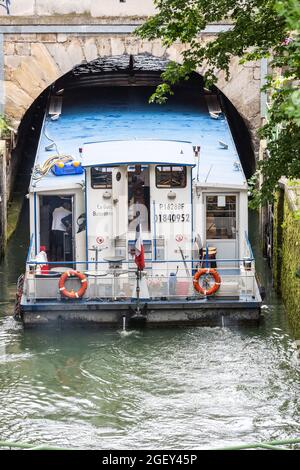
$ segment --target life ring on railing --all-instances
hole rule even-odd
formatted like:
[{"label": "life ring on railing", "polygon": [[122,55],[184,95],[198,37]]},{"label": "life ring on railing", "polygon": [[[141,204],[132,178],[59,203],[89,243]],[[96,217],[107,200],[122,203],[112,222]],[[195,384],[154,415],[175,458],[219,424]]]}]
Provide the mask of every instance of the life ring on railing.
[{"label": "life ring on railing", "polygon": [[[68,298],[73,299],[77,299],[82,298],[82,297],[86,291],[87,287],[87,279],[85,275],[78,271],[73,270],[69,270],[69,271],[64,272],[61,276],[59,280],[59,289],[62,295]],[[72,290],[73,291],[68,291],[65,286],[65,284],[66,280],[71,277],[76,277],[80,280],[82,285],[81,286],[79,290],[75,292]]]},{"label": "life ring on railing", "polygon": [[[209,296],[217,292],[220,287],[221,283],[221,278],[219,274],[216,269],[210,268],[202,268],[204,269],[199,269],[195,274],[193,280],[193,285],[195,289],[196,290],[200,293],[206,296]],[[212,275],[215,281],[214,285],[209,289],[205,290],[198,282],[200,278],[201,277],[206,274],[208,274]]]}]

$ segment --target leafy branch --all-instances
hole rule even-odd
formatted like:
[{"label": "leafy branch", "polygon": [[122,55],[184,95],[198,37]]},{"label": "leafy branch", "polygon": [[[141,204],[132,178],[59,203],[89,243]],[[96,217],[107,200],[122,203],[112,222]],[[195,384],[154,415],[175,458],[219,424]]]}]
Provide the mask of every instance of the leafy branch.
[{"label": "leafy branch", "polygon": [[[268,158],[259,163],[256,173],[249,183],[252,188],[253,199],[252,204],[256,206],[273,199],[280,177],[300,178],[300,92],[299,88],[300,72],[300,0],[154,0],[158,13],[141,26],[135,33],[142,38],[153,39],[160,38],[165,46],[169,46],[178,41],[185,45],[181,63],[170,62],[162,75],[163,83],[158,86],[150,101],[164,103],[173,91],[173,86],[181,80],[187,79],[192,72],[205,65],[204,79],[207,86],[216,82],[218,71],[223,70],[228,80],[230,73],[230,64],[232,57],[239,57],[241,63],[268,57],[272,73],[268,79],[265,88],[271,99],[267,122],[260,131],[260,136],[268,141]],[[216,38],[206,40],[201,37],[201,33],[209,23],[231,23],[231,29],[220,33]],[[258,189],[257,181],[263,176],[262,188]]]},{"label": "leafy branch", "polygon": [[5,116],[1,115],[0,116],[0,138],[4,138],[4,139],[9,137],[10,135],[10,129],[11,129],[8,121]]}]

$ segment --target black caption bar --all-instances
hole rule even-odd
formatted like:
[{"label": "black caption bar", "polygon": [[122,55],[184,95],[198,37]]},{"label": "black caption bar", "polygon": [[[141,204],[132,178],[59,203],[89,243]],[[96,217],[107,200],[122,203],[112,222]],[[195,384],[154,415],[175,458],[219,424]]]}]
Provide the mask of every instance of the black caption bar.
[{"label": "black caption bar", "polygon": [[10,463],[20,462],[23,466],[26,464],[37,463],[42,466],[43,470],[47,468],[53,470],[53,465],[60,464],[61,469],[63,464],[70,468],[82,468],[82,470],[101,470],[121,467],[127,469],[152,468],[160,466],[164,467],[169,466],[179,468],[191,468],[203,470],[212,469],[214,465],[218,465],[223,468],[225,463],[230,463],[232,470],[237,468],[240,470],[240,462],[249,464],[253,464],[257,462],[270,464],[274,459],[274,453],[276,457],[275,464],[284,463],[287,453],[282,452],[264,451],[223,451],[197,450],[193,451],[187,450],[118,450],[77,450],[73,449],[67,450],[12,450],[1,452],[1,463],[6,460]]}]

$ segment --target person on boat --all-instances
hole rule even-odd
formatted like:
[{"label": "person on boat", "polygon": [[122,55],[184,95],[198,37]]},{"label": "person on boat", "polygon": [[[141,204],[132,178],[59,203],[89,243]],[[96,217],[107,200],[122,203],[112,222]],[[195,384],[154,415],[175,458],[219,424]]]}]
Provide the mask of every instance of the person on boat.
[{"label": "person on boat", "polygon": [[51,257],[52,261],[62,261],[64,257],[64,236],[69,230],[69,226],[68,220],[72,214],[70,202],[64,200],[59,207],[55,208],[52,214],[52,225],[51,236],[52,240],[51,253]]},{"label": "person on boat", "polygon": [[136,196],[138,194],[143,193],[144,189],[145,182],[144,179],[142,172],[142,168],[140,164],[136,164],[138,165],[135,165],[135,170],[133,174],[132,173],[131,181],[129,189],[129,199],[130,203],[135,202]]},{"label": "person on boat", "polygon": [[149,231],[149,218],[148,209],[145,200],[144,194],[143,187],[140,187],[136,189],[134,196],[131,200],[128,211],[128,217],[129,225],[128,227],[129,231],[135,231],[137,218],[138,220],[138,217],[142,225],[144,231]]},{"label": "person on boat", "polygon": [[129,231],[135,231],[137,217],[139,217],[144,231],[149,231],[149,213],[146,201],[146,195],[145,191],[149,184],[147,180],[147,172],[142,171],[142,167],[140,164],[136,164],[134,173],[132,177],[131,185],[129,193],[129,208],[128,215],[129,227]]}]

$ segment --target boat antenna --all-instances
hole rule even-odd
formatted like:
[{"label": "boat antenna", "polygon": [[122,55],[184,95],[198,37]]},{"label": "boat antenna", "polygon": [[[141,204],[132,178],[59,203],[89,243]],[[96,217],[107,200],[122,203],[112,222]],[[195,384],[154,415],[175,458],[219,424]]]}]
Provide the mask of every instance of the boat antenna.
[{"label": "boat antenna", "polygon": [[200,146],[193,146],[194,155],[198,158],[197,167],[197,181],[199,181],[199,177],[200,161]]},{"label": "boat antenna", "polygon": [[213,164],[211,165],[206,177],[205,182],[207,182],[207,180],[213,167]]}]

